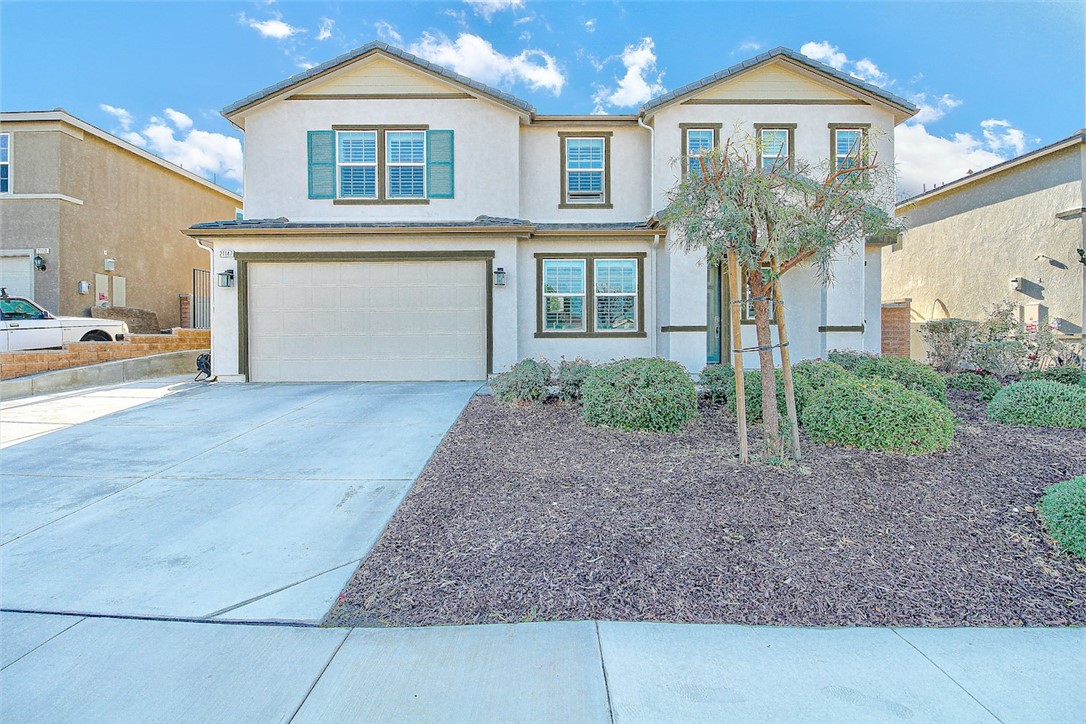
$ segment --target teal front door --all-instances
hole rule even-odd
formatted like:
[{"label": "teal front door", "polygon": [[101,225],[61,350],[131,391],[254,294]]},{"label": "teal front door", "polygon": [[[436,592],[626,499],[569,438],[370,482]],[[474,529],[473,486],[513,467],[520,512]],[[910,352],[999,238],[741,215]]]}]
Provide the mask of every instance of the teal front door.
[{"label": "teal front door", "polygon": [[726,269],[720,265],[709,265],[707,277],[707,363],[716,364],[730,360],[730,342],[731,338],[728,278]]}]

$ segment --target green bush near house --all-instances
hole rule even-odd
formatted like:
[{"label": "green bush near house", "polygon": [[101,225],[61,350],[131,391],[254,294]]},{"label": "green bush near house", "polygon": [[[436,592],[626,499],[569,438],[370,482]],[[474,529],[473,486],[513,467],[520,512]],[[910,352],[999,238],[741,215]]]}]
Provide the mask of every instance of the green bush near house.
[{"label": "green bush near house", "polygon": [[1047,380],[1069,385],[1086,386],[1086,375],[1081,368],[1073,366],[1065,366],[1061,367],[1051,367],[1046,369],[1036,370],[1028,370],[1022,373],[1021,380],[1035,380],[1037,379]]},{"label": "green bush near house", "polygon": [[1040,504],[1040,511],[1043,522],[1049,534],[1063,549],[1080,558],[1086,559],[1086,474],[1057,484],[1047,488]]},{"label": "green bush near house", "polygon": [[[797,415],[816,391],[833,381],[853,377],[850,373],[838,364],[823,360],[806,360],[792,366],[793,382]],[[761,421],[763,417],[762,396],[762,376],[759,369],[744,372],[744,388],[747,419],[753,422]],[[735,392],[734,373],[731,367],[726,367],[728,377],[721,376],[714,384],[714,390],[728,405],[734,415],[737,411]],[[782,419],[787,418],[787,407],[783,372],[779,367],[775,372],[775,379],[778,409]]]},{"label": "green bush near house", "polygon": [[678,363],[657,358],[635,358],[614,362],[596,367],[588,374],[582,386],[583,418],[587,424],[631,431],[643,430],[665,432],[677,432],[684,423],[696,415],[697,406],[695,385],[686,369]]},{"label": "green bush near house", "polygon": [[540,402],[546,399],[553,374],[553,369],[549,363],[528,358],[521,361],[512,366],[509,371],[498,375],[490,384],[497,400],[506,403]]},{"label": "green bush near house", "polygon": [[855,373],[857,367],[864,361],[878,357],[878,355],[866,352],[848,349],[830,350],[827,355],[828,360],[837,364],[850,372]]},{"label": "green bush near house", "polygon": [[[762,384],[761,370],[744,371],[744,395],[746,403],[745,408],[747,420],[753,422],[763,421]],[[782,419],[786,419],[787,413],[783,375],[781,368],[775,368],[775,375],[777,406]],[[733,380],[727,395],[727,403],[731,412],[737,415],[737,397],[735,393]]]},{"label": "green bush near house", "polygon": [[824,444],[848,446],[871,450],[893,451],[912,455],[929,453],[948,448],[953,439],[954,417],[946,407],[923,394],[912,391],[896,381],[878,378],[851,378],[832,382],[816,392],[801,413],[801,424],[811,439]]},{"label": "green bush near house", "polygon": [[840,365],[829,360],[805,360],[792,367],[797,413],[801,411],[813,397],[815,393],[830,383],[850,378],[854,376]]},{"label": "green bush near house", "polygon": [[560,400],[571,403],[579,403],[582,398],[582,387],[585,380],[594,367],[593,362],[580,358],[576,358],[572,360],[562,360],[559,365],[557,376],[557,383]]},{"label": "green bush near house", "polygon": [[699,381],[705,397],[714,404],[727,401],[734,391],[735,382],[734,377],[734,368],[726,364],[712,364],[706,366],[699,374]]},{"label": "green bush near house", "polygon": [[1086,388],[1063,384],[1049,380],[1028,380],[1014,383],[1002,389],[990,402],[987,409],[988,418],[1000,423],[1047,427],[1086,428]]},{"label": "green bush near house", "polygon": [[980,400],[987,402],[994,398],[1002,387],[998,380],[993,376],[967,372],[962,372],[949,375],[946,378],[947,389],[978,392]]},{"label": "green bush near house", "polygon": [[941,375],[929,366],[907,358],[895,357],[872,357],[859,363],[854,371],[859,378],[876,378],[896,381],[911,390],[923,394],[940,403],[946,405],[946,383]]}]

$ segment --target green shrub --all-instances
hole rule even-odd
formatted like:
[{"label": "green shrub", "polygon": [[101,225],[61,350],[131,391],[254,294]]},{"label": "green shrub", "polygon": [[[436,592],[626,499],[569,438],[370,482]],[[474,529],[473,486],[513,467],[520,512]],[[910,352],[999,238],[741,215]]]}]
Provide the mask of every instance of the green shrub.
[{"label": "green shrub", "polygon": [[855,371],[856,376],[863,378],[878,378],[896,381],[913,391],[923,394],[940,403],[946,405],[946,381],[929,366],[907,358],[895,357],[874,357],[860,362]]},{"label": "green shrub", "polygon": [[699,383],[702,387],[705,396],[714,404],[724,402],[732,395],[735,386],[734,373],[734,368],[725,364],[712,364],[707,366],[699,373]]},{"label": "green shrub", "polygon": [[1029,370],[1022,373],[1022,380],[1033,380],[1038,379],[1054,381],[1062,384],[1086,386],[1086,375],[1081,368],[1073,366],[1065,366],[1061,367],[1052,367],[1041,370]]},{"label": "green shrub", "polygon": [[919,334],[929,348],[928,359],[934,368],[943,372],[953,372],[960,368],[963,361],[967,356],[972,346],[978,323],[971,320],[952,318],[928,320],[919,326]]},{"label": "green shrub", "polygon": [[1014,383],[1002,389],[988,405],[987,414],[990,419],[1000,423],[1049,427],[1086,428],[1086,388],[1071,386],[1048,380],[1029,380]]},{"label": "green shrub", "polygon": [[[745,408],[747,420],[753,422],[763,421],[762,388],[762,376],[760,370],[754,370],[744,371],[744,395],[746,403]],[[782,419],[787,417],[783,374],[780,368],[775,369],[777,406]],[[727,397],[727,403],[732,413],[737,415],[737,396],[734,389],[734,379],[728,390]]]},{"label": "green shrub", "polygon": [[562,360],[557,371],[557,382],[559,398],[565,402],[574,403],[580,403],[582,396],[582,388],[584,381],[594,367],[591,361],[580,358],[576,358],[572,360]]},{"label": "green shrub", "polygon": [[797,413],[803,409],[817,391],[831,383],[852,377],[851,373],[835,362],[824,360],[805,360],[792,367],[794,389],[797,409]]},{"label": "green shrub", "polygon": [[1047,488],[1040,504],[1041,517],[1049,534],[1063,549],[1080,558],[1086,559],[1086,474],[1057,484]]},{"label": "green shrub", "polygon": [[553,373],[553,369],[549,363],[528,358],[521,361],[512,366],[509,371],[501,374],[491,381],[491,386],[497,400],[505,403],[542,401],[546,398]]},{"label": "green shrub", "polygon": [[947,388],[966,391],[979,392],[979,399],[986,402],[992,400],[1002,387],[999,382],[994,376],[978,374],[971,372],[964,372],[946,376]]},{"label": "green shrub", "polygon": [[1027,357],[1027,351],[1025,346],[1022,342],[1015,340],[997,340],[977,344],[970,353],[970,359],[977,368],[1001,378],[1005,378],[1019,373],[1025,364]]},{"label": "green shrub", "polygon": [[947,448],[953,439],[954,417],[947,408],[925,395],[912,391],[895,381],[877,378],[847,378],[829,384],[817,391],[806,405],[801,416],[802,426],[813,440],[826,444],[851,446],[864,449],[896,451],[907,454],[923,454]]},{"label": "green shrub", "polygon": [[664,432],[676,432],[688,420],[696,415],[697,407],[695,386],[685,368],[676,362],[655,358],[636,358],[614,362],[591,369],[582,386],[584,420],[588,425],[609,427],[625,430],[648,430]]},{"label": "green shrub", "polygon": [[848,349],[842,350],[830,350],[827,355],[828,360],[837,364],[850,372],[855,373],[857,367],[863,362],[870,359],[878,357],[878,355],[866,352]]}]

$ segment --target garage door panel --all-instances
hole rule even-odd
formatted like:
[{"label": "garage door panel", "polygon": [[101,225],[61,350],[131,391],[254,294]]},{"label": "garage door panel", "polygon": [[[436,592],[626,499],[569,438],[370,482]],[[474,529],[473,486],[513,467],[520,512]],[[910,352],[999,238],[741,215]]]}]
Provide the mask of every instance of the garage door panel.
[{"label": "garage door panel", "polygon": [[382,262],[252,263],[249,268],[249,323],[250,379],[257,381],[303,381],[484,379],[486,371],[486,272],[482,261],[435,262]]}]

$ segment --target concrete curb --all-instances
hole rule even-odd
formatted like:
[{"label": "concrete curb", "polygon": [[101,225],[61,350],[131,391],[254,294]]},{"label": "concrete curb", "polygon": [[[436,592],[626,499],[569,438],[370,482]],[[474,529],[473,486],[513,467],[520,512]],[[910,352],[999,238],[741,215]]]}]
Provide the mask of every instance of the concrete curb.
[{"label": "concrete curb", "polygon": [[192,349],[108,362],[93,365],[50,371],[0,382],[0,400],[10,400],[48,393],[87,387],[116,384],[143,379],[189,373],[196,374],[195,362],[198,355],[210,351],[206,349]]}]

